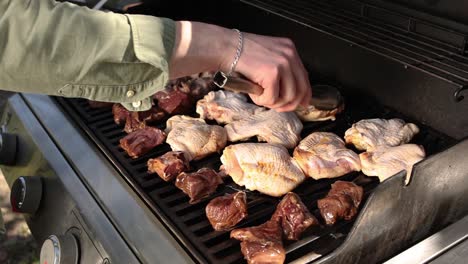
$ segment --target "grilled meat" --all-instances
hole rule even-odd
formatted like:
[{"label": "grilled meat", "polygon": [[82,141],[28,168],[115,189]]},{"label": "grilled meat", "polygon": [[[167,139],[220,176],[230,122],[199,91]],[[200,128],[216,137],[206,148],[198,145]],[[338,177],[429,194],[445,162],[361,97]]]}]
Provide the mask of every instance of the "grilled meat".
[{"label": "grilled meat", "polygon": [[125,123],[127,119],[130,114],[130,110],[129,112],[123,105],[119,104],[114,104],[112,107],[112,112],[114,117],[114,121],[117,125],[121,125]]},{"label": "grilled meat", "polygon": [[298,165],[290,156],[286,148],[280,145],[276,145],[267,143],[243,143],[241,144],[231,145],[225,148],[221,157],[222,169],[226,174],[230,175],[237,184],[245,187],[250,190],[257,190],[268,195],[275,196],[281,196],[287,193],[304,181],[305,176]]},{"label": "grilled meat", "polygon": [[160,109],[156,107],[153,107],[149,110],[145,111],[133,112],[129,112],[129,116],[128,114],[125,124],[124,130],[126,133],[130,133],[139,129],[141,129],[147,126],[148,125],[152,125],[165,118],[166,115],[165,112]]},{"label": "grilled meat", "polygon": [[187,160],[199,160],[213,153],[216,153],[220,151],[225,147],[227,142],[226,137],[226,133],[223,127],[215,125],[209,125],[202,119],[185,116],[174,116],[167,120],[166,132],[168,135],[167,142],[173,151],[182,151],[185,153]]},{"label": "grilled meat", "polygon": [[329,196],[332,195],[347,195],[352,198],[351,199],[355,207],[359,207],[363,197],[363,187],[359,186],[352,182],[344,181],[337,181],[331,185],[331,188],[328,194]]},{"label": "grilled meat", "polygon": [[187,114],[193,111],[194,103],[193,99],[190,95],[179,90],[172,90],[170,91],[166,90],[157,92],[154,96],[157,100],[159,108],[160,108],[170,115],[179,114]]},{"label": "grilled meat", "polygon": [[88,104],[90,107],[95,109],[100,108],[108,108],[112,107],[114,103],[110,102],[103,102],[88,100]]},{"label": "grilled meat", "polygon": [[189,204],[194,204],[199,202],[210,195],[215,191],[219,184],[223,182],[221,178],[214,170],[206,168],[202,168],[196,172],[191,173],[187,173],[183,172],[178,175],[175,183],[176,187],[182,190],[186,194],[190,197]]},{"label": "grilled meat", "polygon": [[278,221],[281,224],[284,235],[288,240],[298,240],[300,236],[305,230],[311,226],[315,225],[319,225],[318,220],[313,216],[302,202],[300,198],[297,194],[291,192],[286,194],[278,205],[275,212],[272,217],[272,220]]},{"label": "grilled meat", "polygon": [[170,151],[158,157],[153,159],[149,159],[147,162],[148,170],[149,173],[155,173],[165,181],[171,181],[175,179],[180,173],[190,170],[189,162],[185,158],[184,153],[180,151]]},{"label": "grilled meat", "polygon": [[372,176],[378,176],[381,182],[390,177],[403,170],[407,171],[406,181],[409,182],[409,178],[414,164],[424,159],[425,155],[423,147],[413,144],[406,144],[396,147],[380,148],[373,151],[364,152],[359,155],[361,160],[362,170],[365,175]]},{"label": "grilled meat", "polygon": [[333,133],[325,132],[314,132],[301,141],[294,151],[293,156],[307,177],[308,176],[317,179],[338,177],[353,171],[359,171],[361,167],[359,156],[351,150],[347,149],[343,140]]},{"label": "grilled meat", "polygon": [[124,131],[127,133],[130,133],[139,129],[146,127],[146,125],[152,125],[165,118],[165,114],[162,110],[157,107],[153,107],[149,110],[136,112],[128,111],[125,107],[120,104],[115,104],[112,106],[112,110],[114,117],[114,121],[117,125],[121,125],[125,123]]},{"label": "grilled meat", "polygon": [[215,92],[213,91],[209,93],[202,99],[197,102],[196,112],[200,114],[200,118],[214,120],[220,124],[225,124],[244,119],[261,111],[265,111],[265,108],[247,102],[247,99],[245,95],[228,91],[221,90]]},{"label": "grilled meat", "polygon": [[163,110],[155,106],[152,107],[152,108],[146,111],[134,112],[131,114],[135,114],[139,121],[144,122],[148,125],[154,125],[158,123],[158,121],[159,121],[163,120],[166,116],[166,115]]},{"label": "grilled meat", "polygon": [[142,121],[140,121],[138,112],[130,112],[128,116],[127,117],[124,128],[124,131],[127,133],[131,133],[135,131],[146,127],[146,123]]},{"label": "grilled meat", "polygon": [[181,114],[188,114],[194,111],[196,101],[200,99],[215,88],[212,77],[209,74],[202,73],[191,76],[187,76],[170,81],[166,86],[165,89],[156,93],[153,98],[157,100],[157,105],[163,110],[170,115]]},{"label": "grilled meat", "polygon": [[163,143],[167,135],[162,131],[156,128],[152,127],[146,127],[139,130],[137,130],[125,136],[124,138],[120,139],[120,146],[126,151],[129,156],[133,158],[137,158],[142,155],[148,152],[155,147]]},{"label": "grilled meat", "polygon": [[396,146],[407,143],[419,132],[419,128],[415,124],[409,123],[405,123],[402,119],[372,119],[362,120],[352,125],[352,127],[345,132],[345,142],[352,144],[358,149],[367,151],[375,149],[378,147],[387,147]]},{"label": "grilled meat", "polygon": [[351,182],[341,181],[337,181],[331,185],[331,189],[325,198],[320,199],[317,203],[321,214],[327,225],[332,225],[336,223],[340,219],[350,220],[357,214],[357,210],[362,200],[363,196],[363,188]]},{"label": "grilled meat", "polygon": [[344,108],[344,104],[335,109],[331,110],[321,110],[316,108],[312,105],[307,106],[309,107],[300,108],[295,111],[295,112],[301,120],[306,122],[319,121],[323,121],[330,120],[334,121],[336,119],[336,115],[342,112]]},{"label": "grilled meat", "polygon": [[166,90],[170,91],[177,90],[188,94],[192,97],[194,101],[196,101],[202,98],[211,91],[217,88],[213,81],[213,77],[214,73],[212,72],[200,72],[202,73],[195,74],[170,81],[166,86]]},{"label": "grilled meat", "polygon": [[269,143],[282,145],[288,148],[294,148],[300,140],[300,135],[303,125],[297,116],[294,112],[283,112],[279,113],[274,110],[266,110],[241,120],[233,122],[225,126],[228,138],[229,141],[233,142],[246,140],[257,135],[258,141],[265,141]]},{"label": "grilled meat", "polygon": [[215,198],[209,202],[205,209],[206,215],[214,230],[220,231],[225,230],[229,230],[241,221],[247,217],[247,205],[246,196],[245,192],[236,192],[238,193],[229,194],[219,197]]},{"label": "grilled meat", "polygon": [[282,241],[282,233],[280,223],[274,220],[271,220],[259,226],[238,229],[232,230],[230,236],[233,238],[241,241],[241,250],[245,258],[249,264],[279,264],[284,263],[286,253]]}]

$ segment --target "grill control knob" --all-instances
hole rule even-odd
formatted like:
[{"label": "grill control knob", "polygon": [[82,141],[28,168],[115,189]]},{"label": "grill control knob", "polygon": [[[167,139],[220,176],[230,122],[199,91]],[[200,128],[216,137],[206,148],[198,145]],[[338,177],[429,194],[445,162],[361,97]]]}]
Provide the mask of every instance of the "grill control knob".
[{"label": "grill control knob", "polygon": [[77,239],[71,234],[59,235],[61,236],[52,235],[47,238],[42,245],[40,253],[40,264],[77,264],[79,255]]},{"label": "grill control knob", "polygon": [[16,135],[12,134],[4,133],[0,133],[0,164],[3,165],[14,165],[16,156],[17,148],[17,139]]},{"label": "grill control knob", "polygon": [[30,176],[28,177],[22,176],[17,178],[13,184],[11,189],[10,200],[13,212],[32,214],[36,212],[39,207],[42,195],[42,181],[40,177],[36,176]]}]

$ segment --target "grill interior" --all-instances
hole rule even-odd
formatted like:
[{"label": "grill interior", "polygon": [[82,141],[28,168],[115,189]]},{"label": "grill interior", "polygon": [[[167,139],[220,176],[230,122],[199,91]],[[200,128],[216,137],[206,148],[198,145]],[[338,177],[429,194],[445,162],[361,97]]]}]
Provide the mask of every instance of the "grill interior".
[{"label": "grill interior", "polygon": [[247,3],[281,16],[293,19],[310,27],[317,28],[342,39],[371,50],[391,59],[445,81],[452,82],[462,86],[468,83],[467,33],[458,32],[444,28],[423,20],[390,11],[380,7],[370,5],[360,1],[345,1],[341,0],[327,1],[313,1],[297,0],[292,2],[285,0],[276,1],[270,0],[248,0]]},{"label": "grill interior", "polygon": [[[229,238],[229,232],[214,232],[205,216],[205,205],[214,197],[244,189],[231,182],[229,176],[225,181],[209,199],[194,205],[188,203],[188,197],[171,183],[165,182],[156,175],[147,174],[146,161],[171,150],[167,144],[160,145],[147,154],[137,159],[131,159],[119,146],[119,140],[126,135],[122,128],[114,123],[111,108],[91,109],[86,100],[57,98],[58,102],[77,124],[102,151],[117,169],[122,177],[128,182],[158,217],[184,246],[197,262],[206,263],[235,263],[244,262],[238,241]],[[365,118],[391,118],[396,117],[416,123],[422,130],[412,142],[423,145],[428,155],[439,152],[455,142],[455,140],[424,125],[409,119],[395,111],[378,104],[375,100],[361,96],[344,95],[347,100],[345,111],[334,121],[304,123],[303,137],[315,131],[329,131],[343,137],[345,130],[355,122]],[[312,251],[322,254],[326,254],[336,248],[342,242],[353,223],[343,221],[331,227],[323,226],[308,230],[299,241],[285,243],[287,254],[287,262],[295,260]],[[249,217],[240,223],[239,227],[254,226],[262,223],[270,218],[279,200],[256,192],[247,191]],[[300,196],[307,207],[317,218],[321,219],[316,203],[317,199],[324,197],[335,180],[317,180],[308,179],[293,191]],[[338,179],[342,180],[353,181],[365,188],[365,199],[378,183],[378,179],[366,177],[360,173],[351,173]],[[213,155],[197,162],[191,162],[195,170],[204,167],[218,169],[221,164],[219,160],[220,155]],[[164,121],[158,127],[164,128]]]}]

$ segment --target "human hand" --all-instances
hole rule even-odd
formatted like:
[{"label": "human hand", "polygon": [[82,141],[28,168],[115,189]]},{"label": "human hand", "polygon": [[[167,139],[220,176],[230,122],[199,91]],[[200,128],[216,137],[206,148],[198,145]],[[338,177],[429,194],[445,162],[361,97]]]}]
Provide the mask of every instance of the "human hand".
[{"label": "human hand", "polygon": [[262,95],[249,95],[256,104],[272,108],[278,111],[294,111],[299,105],[308,106],[312,95],[312,91],[307,73],[300,59],[294,44],[291,40],[284,38],[269,37],[252,34],[244,34],[244,47],[238,63],[235,70],[265,89]]},{"label": "human hand", "polygon": [[[235,70],[265,89],[261,95],[249,95],[256,104],[280,111],[291,111],[296,109],[299,105],[308,106],[312,93],[307,73],[300,59],[296,49],[292,41],[288,39],[257,35],[244,32],[244,46]],[[176,41],[170,67],[171,79],[204,71],[215,71],[220,69],[226,72],[230,69],[231,64],[234,59],[238,43],[238,36],[236,31],[204,23],[183,21],[177,22]]]}]

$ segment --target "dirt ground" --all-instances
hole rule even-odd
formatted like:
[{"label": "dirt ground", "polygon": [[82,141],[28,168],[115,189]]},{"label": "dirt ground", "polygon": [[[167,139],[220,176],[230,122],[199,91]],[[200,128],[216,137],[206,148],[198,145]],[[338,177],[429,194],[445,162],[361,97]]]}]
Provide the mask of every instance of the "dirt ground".
[{"label": "dirt ground", "polygon": [[1,171],[0,172],[0,208],[2,213],[6,231],[4,235],[0,235],[0,264],[39,264],[39,250],[22,215],[18,214],[12,213],[9,200],[10,194],[10,190]]}]

